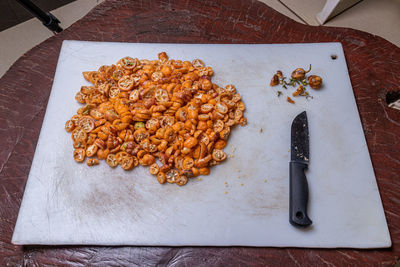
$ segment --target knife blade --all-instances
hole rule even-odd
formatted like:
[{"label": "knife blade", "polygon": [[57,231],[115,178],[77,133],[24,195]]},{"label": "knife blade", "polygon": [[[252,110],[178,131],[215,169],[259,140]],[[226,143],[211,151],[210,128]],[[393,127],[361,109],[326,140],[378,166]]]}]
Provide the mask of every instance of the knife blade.
[{"label": "knife blade", "polygon": [[289,164],[289,178],[290,182],[289,205],[289,222],[296,227],[308,227],[313,223],[307,214],[308,196],[309,193],[307,180],[305,172],[308,168],[309,162],[309,136],[308,123],[306,111],[304,111],[296,116],[292,123],[291,130],[291,160]]}]

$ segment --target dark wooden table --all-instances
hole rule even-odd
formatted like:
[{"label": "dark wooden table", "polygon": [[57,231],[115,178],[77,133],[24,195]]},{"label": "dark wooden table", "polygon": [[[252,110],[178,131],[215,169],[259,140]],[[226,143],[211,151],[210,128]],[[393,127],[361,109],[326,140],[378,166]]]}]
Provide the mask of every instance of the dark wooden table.
[{"label": "dark wooden table", "polygon": [[[244,0],[183,0],[125,1],[107,0],[69,28],[37,46],[20,58],[0,80],[0,266],[46,266],[63,265],[84,266],[88,265],[105,266],[137,265],[142,266],[164,265],[183,266],[253,266],[267,264],[274,266],[306,266],[313,264],[320,266],[364,266],[373,265],[394,266],[400,255],[400,112],[387,107],[386,96],[388,92],[400,90],[400,48],[379,37],[352,29],[304,26],[278,13],[261,2]],[[258,43],[339,42],[343,45],[357,103],[385,210],[393,245],[390,249],[367,250],[347,249],[319,249],[216,247],[103,247],[96,246],[42,247],[30,247],[14,246],[10,242],[34,153],[51,88],[61,44],[66,39],[97,41],[187,43]]]}]

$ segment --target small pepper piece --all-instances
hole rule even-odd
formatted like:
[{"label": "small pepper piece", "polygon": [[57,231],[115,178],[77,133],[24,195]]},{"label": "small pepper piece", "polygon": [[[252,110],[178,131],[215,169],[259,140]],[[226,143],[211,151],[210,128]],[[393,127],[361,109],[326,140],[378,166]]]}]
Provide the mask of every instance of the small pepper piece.
[{"label": "small pepper piece", "polygon": [[295,101],[293,100],[289,97],[287,97],[287,102],[292,103],[290,104],[295,104]]},{"label": "small pepper piece", "polygon": [[317,90],[321,88],[322,82],[322,78],[320,76],[314,75],[310,75],[308,78],[308,82],[311,88],[312,88]]},{"label": "small pepper piece", "polygon": [[305,89],[301,84],[301,87],[300,85],[296,91],[292,93],[292,96],[298,96],[303,94],[305,90]]},{"label": "small pepper piece", "polygon": [[306,71],[302,68],[298,68],[294,70],[291,75],[292,78],[298,80],[303,80],[305,77]]},{"label": "small pepper piece", "polygon": [[277,74],[274,74],[271,80],[270,85],[271,86],[275,86],[279,84],[279,78]]}]

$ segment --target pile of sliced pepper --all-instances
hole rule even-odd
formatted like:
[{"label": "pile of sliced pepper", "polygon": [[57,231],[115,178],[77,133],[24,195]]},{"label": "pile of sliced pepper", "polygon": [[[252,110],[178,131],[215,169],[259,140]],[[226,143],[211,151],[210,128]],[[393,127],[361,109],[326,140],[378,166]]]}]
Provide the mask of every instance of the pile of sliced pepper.
[{"label": "pile of sliced pepper", "polygon": [[110,167],[120,166],[125,170],[130,170],[139,165],[149,166],[149,172],[157,177],[159,183],[175,183],[181,186],[187,183],[189,178],[210,174],[210,167],[219,164],[227,158],[226,154],[223,150],[227,144],[232,127],[238,124],[242,126],[246,125],[247,119],[243,116],[245,105],[233,85],[220,87],[211,81],[214,72],[211,67],[206,67],[201,59],[196,59],[191,62],[169,59],[166,52],[158,54],[158,60],[139,60],[135,58],[126,57],[118,61],[116,65],[101,66],[98,71],[83,72],[83,77],[93,85],[82,86],[75,99],[84,105],[65,125],[66,132],[71,132],[74,149],[74,159],[78,162],[86,162],[89,167],[99,164],[99,160],[105,160]]}]

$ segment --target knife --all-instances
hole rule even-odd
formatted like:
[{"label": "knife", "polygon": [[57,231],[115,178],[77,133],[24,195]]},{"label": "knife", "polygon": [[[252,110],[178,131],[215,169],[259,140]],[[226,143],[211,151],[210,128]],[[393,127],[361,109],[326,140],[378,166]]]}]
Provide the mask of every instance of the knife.
[{"label": "knife", "polygon": [[308,193],[309,193],[307,179],[304,172],[308,169],[309,161],[309,134],[306,110],[296,116],[292,123],[291,130],[291,159],[289,167],[290,183],[289,210],[289,220],[292,225],[296,227],[307,227],[313,223],[307,215]]}]

